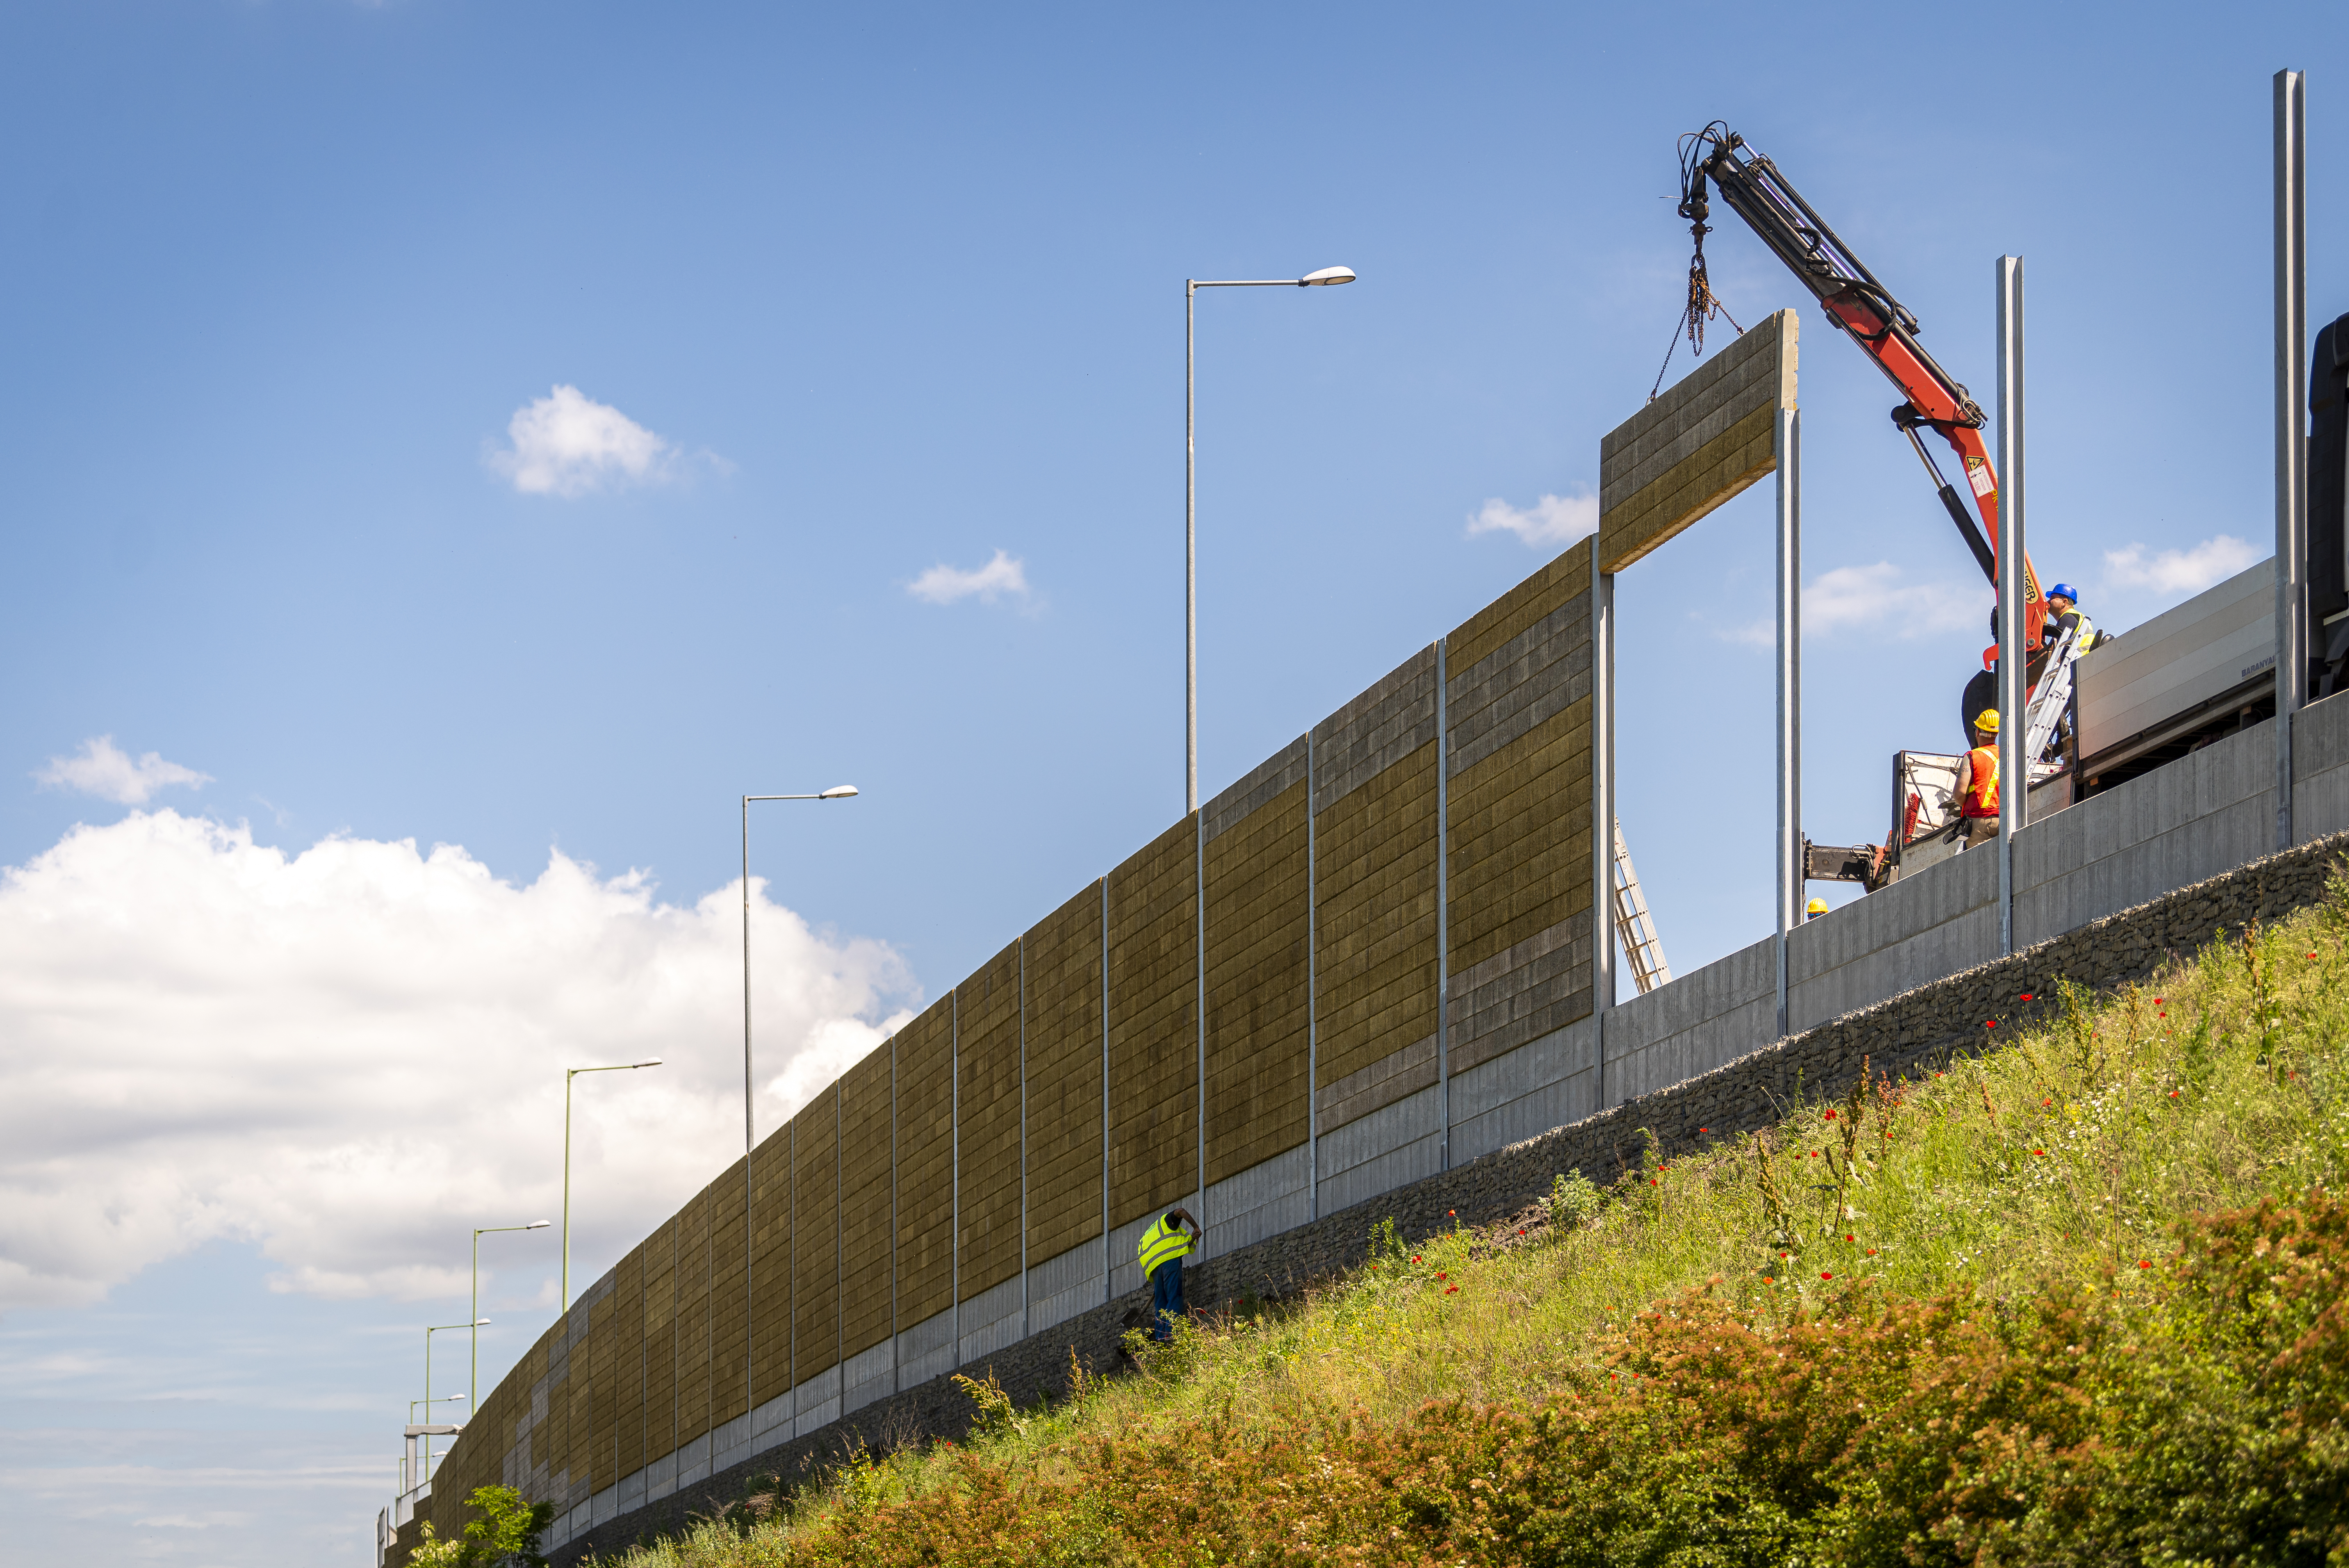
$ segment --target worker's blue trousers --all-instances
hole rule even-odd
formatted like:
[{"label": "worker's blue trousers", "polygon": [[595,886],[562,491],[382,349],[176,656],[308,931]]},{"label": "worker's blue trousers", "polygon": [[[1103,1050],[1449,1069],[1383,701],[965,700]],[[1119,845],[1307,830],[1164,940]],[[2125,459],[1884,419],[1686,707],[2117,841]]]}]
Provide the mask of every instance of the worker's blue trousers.
[{"label": "worker's blue trousers", "polygon": [[1152,1338],[1164,1343],[1172,1337],[1172,1316],[1187,1315],[1182,1281],[1182,1259],[1178,1256],[1161,1264],[1149,1278],[1153,1292]]}]

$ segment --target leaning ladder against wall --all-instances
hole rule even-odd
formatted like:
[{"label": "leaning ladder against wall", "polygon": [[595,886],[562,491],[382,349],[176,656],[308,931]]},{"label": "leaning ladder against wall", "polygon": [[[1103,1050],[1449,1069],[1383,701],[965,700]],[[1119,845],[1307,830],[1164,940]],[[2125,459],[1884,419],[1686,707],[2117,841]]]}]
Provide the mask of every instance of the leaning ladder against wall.
[{"label": "leaning ladder against wall", "polygon": [[1644,995],[1673,978],[1631,861],[1620,820],[1613,822],[1613,906],[1616,933],[1639,991]]}]

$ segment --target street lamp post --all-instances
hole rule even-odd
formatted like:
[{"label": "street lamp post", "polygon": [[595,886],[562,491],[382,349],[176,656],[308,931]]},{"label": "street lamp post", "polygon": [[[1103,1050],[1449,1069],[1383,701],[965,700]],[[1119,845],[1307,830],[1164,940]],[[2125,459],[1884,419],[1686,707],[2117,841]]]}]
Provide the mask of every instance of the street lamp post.
[{"label": "street lamp post", "polygon": [[841,785],[816,793],[755,795],[741,796],[743,1009],[744,1018],[745,1148],[747,1157],[754,1147],[750,958],[750,883],[748,843],[749,805],[755,801],[792,800],[832,800],[855,798],[860,791],[854,786]]},{"label": "street lamp post", "polygon": [[[449,1402],[468,1402],[468,1396],[450,1396],[433,1400],[413,1399],[409,1401],[409,1427],[417,1426],[416,1414],[419,1405],[425,1406],[428,1421],[430,1414],[429,1405],[433,1403]],[[398,1473],[401,1478],[400,1492],[409,1491],[409,1480],[407,1474],[409,1460],[404,1454],[398,1463]]]},{"label": "street lamp post", "polygon": [[1197,810],[1195,548],[1195,293],[1202,288],[1237,287],[1327,286],[1356,282],[1357,273],[1346,266],[1330,266],[1291,279],[1260,280],[1186,280],[1186,382],[1185,403],[1186,438],[1185,618],[1186,622],[1186,752],[1185,815]]},{"label": "street lamp post", "polygon": [[[520,1225],[473,1228],[472,1234],[472,1308],[478,1319],[479,1301],[478,1297],[479,1239],[481,1234],[546,1228],[552,1222],[542,1220]],[[478,1335],[476,1331],[471,1336],[472,1342],[469,1379],[469,1398],[478,1398]]]},{"label": "street lamp post", "polygon": [[565,1119],[563,1186],[563,1212],[562,1224],[563,1253],[561,1268],[561,1311],[567,1312],[570,1297],[568,1287],[570,1195],[572,1079],[585,1073],[617,1070],[633,1070],[663,1065],[660,1057],[635,1063],[567,1068],[565,1072]]},{"label": "street lamp post", "polygon": [[[489,1320],[477,1318],[466,1324],[426,1326],[425,1331],[425,1396],[422,1401],[429,1414],[431,1403],[445,1401],[435,1401],[430,1394],[431,1374],[430,1353],[430,1337],[434,1333],[461,1327],[472,1328],[488,1325]],[[429,1435],[426,1439],[421,1480],[429,1480],[432,1455]]]}]

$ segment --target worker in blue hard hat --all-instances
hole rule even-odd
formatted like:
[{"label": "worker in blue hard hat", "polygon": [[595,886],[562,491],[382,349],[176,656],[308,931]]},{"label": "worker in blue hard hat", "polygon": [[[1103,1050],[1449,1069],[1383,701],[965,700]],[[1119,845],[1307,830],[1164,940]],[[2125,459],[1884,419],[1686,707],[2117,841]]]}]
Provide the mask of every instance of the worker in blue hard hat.
[{"label": "worker in blue hard hat", "polygon": [[2098,635],[2091,621],[2077,609],[2078,595],[2072,584],[2058,583],[2047,593],[2049,611],[2045,634],[2050,644],[2059,641],[2064,631],[2077,629],[2076,653],[2085,654],[2095,645]]}]

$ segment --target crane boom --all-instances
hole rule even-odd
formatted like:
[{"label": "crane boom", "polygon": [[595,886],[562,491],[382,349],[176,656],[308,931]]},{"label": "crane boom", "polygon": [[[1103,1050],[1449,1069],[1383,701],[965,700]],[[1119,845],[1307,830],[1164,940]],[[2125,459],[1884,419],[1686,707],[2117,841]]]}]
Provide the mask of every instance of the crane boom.
[{"label": "crane boom", "polygon": [[[1830,325],[1847,332],[1902,393],[1906,400],[1890,416],[1908,437],[1935,480],[1942,501],[1980,567],[1995,585],[1999,480],[1982,431],[1987,419],[1966,388],[1945,371],[1918,341],[1919,322],[1851,252],[1771,162],[1718,120],[1683,141],[1682,216],[1690,220],[1701,253],[1709,214],[1707,181],[1814,294]],[[1917,432],[1932,428],[1958,454],[1982,524],[1978,526],[1952,485],[1944,480]],[[2041,642],[2048,608],[2027,553],[2022,564],[2025,650],[2036,650]]]}]

